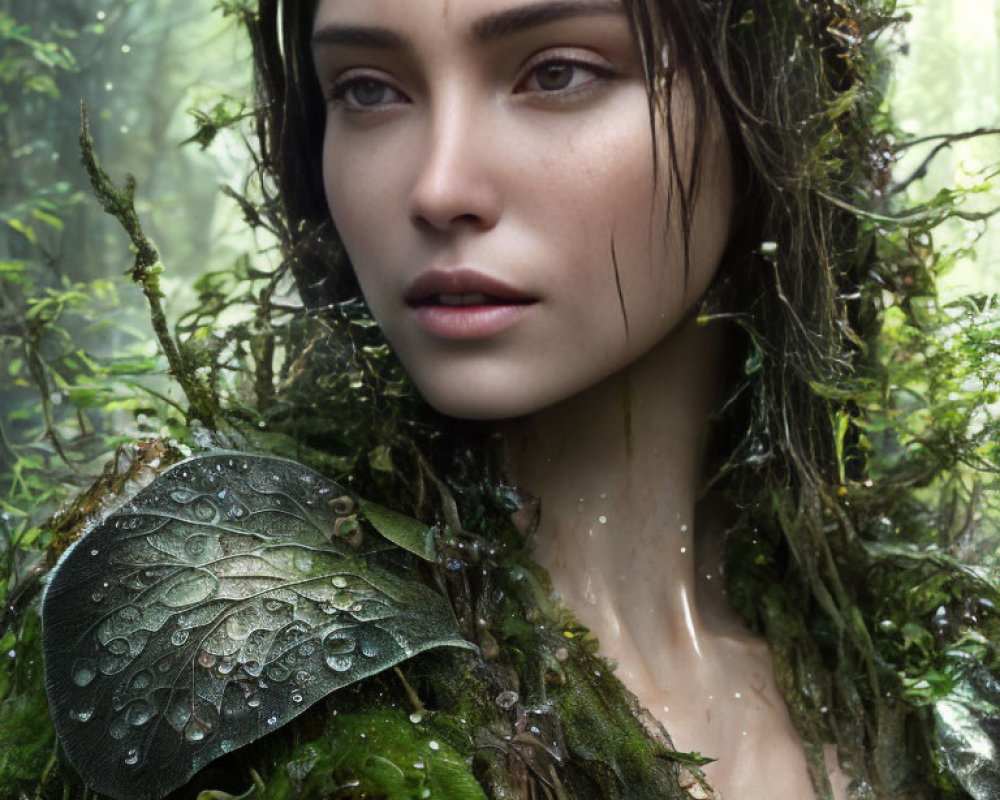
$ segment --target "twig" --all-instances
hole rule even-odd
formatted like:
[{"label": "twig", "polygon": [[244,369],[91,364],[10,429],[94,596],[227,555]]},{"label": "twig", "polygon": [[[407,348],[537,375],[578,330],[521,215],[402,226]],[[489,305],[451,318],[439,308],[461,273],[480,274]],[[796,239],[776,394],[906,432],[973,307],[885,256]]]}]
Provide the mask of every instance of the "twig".
[{"label": "twig", "polygon": [[116,218],[131,240],[135,253],[131,276],[133,281],[141,286],[148,303],[154,332],[168,363],[169,369],[180,385],[189,402],[188,419],[196,418],[212,428],[216,404],[207,388],[199,383],[191,363],[170,333],[162,303],[164,296],[159,279],[163,269],[156,249],[143,230],[134,205],[136,182],[134,176],[127,174],[124,189],[117,187],[100,165],[90,131],[86,105],[81,101],[81,129],[80,140],[81,158],[93,189],[105,212]]},{"label": "twig", "polygon": [[973,130],[955,134],[939,134],[929,135],[912,139],[906,141],[895,145],[895,150],[900,151],[921,144],[932,141],[946,140],[950,142],[960,141],[983,136],[1000,134],[1000,128],[978,128]]},{"label": "twig", "polygon": [[892,186],[890,194],[894,195],[903,191],[913,182],[924,177],[930,164],[945,149],[950,148],[953,143],[983,136],[1000,134],[1000,128],[979,128],[972,131],[956,134],[943,134],[931,135],[910,140],[897,145],[895,149],[899,152],[917,145],[933,141],[938,142],[910,175]]}]

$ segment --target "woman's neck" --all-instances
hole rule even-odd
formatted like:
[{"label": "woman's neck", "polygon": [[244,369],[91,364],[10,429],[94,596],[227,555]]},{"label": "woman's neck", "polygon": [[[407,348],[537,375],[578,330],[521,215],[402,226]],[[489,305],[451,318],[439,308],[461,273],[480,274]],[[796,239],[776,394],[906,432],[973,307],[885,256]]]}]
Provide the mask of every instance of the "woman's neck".
[{"label": "woman's neck", "polygon": [[721,331],[690,320],[640,360],[586,392],[527,418],[505,423],[510,479],[540,500],[541,511],[536,538],[536,557],[549,572],[554,587],[582,623],[598,636],[602,654],[617,663],[617,675],[649,711],[666,725],[677,748],[720,758],[705,771],[725,798],[813,797],[803,748],[776,685],[770,654],[763,641],[747,633],[726,602],[720,567],[726,508],[706,500],[699,505],[710,410],[718,406],[723,344]]},{"label": "woman's neck", "polygon": [[[603,651],[627,670],[636,657],[665,674],[653,677],[667,681],[677,668],[703,658],[701,608],[695,597],[697,579],[695,543],[695,507],[700,489],[709,410],[715,407],[721,350],[718,332],[689,321],[630,367],[569,400],[506,426],[510,475],[519,486],[541,499],[541,510],[536,549],[538,559],[549,571],[556,589],[584,623],[600,637]],[[626,683],[637,677],[619,673]]]}]

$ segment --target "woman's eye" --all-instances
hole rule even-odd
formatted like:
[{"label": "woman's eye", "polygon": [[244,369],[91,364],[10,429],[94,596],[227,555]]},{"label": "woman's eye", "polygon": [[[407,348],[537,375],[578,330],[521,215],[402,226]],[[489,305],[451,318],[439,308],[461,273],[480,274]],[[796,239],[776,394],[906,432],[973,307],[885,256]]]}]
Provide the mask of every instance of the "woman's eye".
[{"label": "woman's eye", "polygon": [[377,109],[384,106],[401,102],[405,102],[405,97],[398,91],[382,80],[367,77],[347,78],[337,82],[329,93],[332,101],[348,110],[363,111]]},{"label": "woman's eye", "polygon": [[603,77],[609,77],[609,71],[590,64],[585,65],[568,61],[554,61],[543,63],[533,68],[526,79],[518,87],[519,92],[553,93],[560,92],[570,92],[584,87]]}]

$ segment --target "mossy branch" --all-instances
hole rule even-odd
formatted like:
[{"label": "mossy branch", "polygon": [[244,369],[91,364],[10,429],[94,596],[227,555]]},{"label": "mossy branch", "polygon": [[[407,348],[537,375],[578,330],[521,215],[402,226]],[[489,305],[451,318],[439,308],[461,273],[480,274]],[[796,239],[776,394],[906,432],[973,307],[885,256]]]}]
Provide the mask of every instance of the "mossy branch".
[{"label": "mossy branch", "polygon": [[81,101],[81,132],[79,141],[82,162],[88,174],[93,191],[106,213],[114,217],[128,235],[135,253],[131,276],[132,280],[141,287],[148,303],[153,329],[160,347],[168,363],[169,370],[180,386],[188,401],[188,419],[197,419],[212,428],[218,405],[213,394],[195,375],[196,366],[186,355],[182,346],[171,336],[162,303],[164,295],[159,278],[163,270],[158,251],[146,235],[135,209],[135,196],[136,182],[133,175],[127,174],[124,188],[118,188],[100,165],[90,131],[86,105]]}]

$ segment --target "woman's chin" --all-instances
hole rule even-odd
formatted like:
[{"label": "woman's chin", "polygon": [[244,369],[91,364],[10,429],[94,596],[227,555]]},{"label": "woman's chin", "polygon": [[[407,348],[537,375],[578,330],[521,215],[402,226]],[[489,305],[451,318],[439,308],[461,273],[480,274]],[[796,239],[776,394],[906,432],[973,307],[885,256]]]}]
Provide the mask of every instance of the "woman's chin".
[{"label": "woman's chin", "polygon": [[553,400],[543,397],[541,393],[523,391],[515,392],[510,391],[510,387],[471,386],[467,383],[459,387],[445,387],[441,386],[425,387],[417,382],[418,389],[426,402],[443,415],[462,420],[486,422],[517,418],[529,415],[551,404]]},{"label": "woman's chin", "polygon": [[505,401],[495,397],[487,398],[483,397],[451,396],[440,398],[432,398],[424,395],[425,400],[438,412],[448,417],[469,421],[488,422],[520,417],[531,413],[538,408],[529,404]]}]

